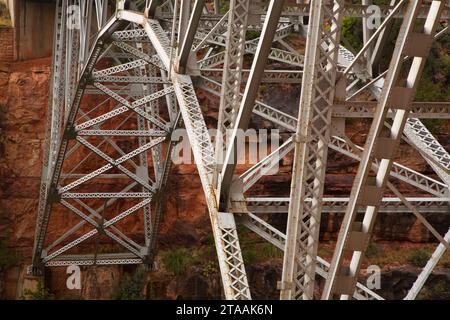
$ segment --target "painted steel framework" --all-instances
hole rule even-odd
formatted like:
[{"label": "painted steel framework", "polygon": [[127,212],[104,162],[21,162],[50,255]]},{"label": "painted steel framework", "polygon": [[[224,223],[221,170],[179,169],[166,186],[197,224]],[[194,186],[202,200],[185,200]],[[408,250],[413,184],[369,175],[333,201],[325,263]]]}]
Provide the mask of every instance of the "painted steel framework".
[{"label": "painted steel framework", "polygon": [[[281,0],[268,1],[230,0],[227,12],[221,13],[221,1],[188,0],[106,1],[56,0],[53,66],[33,260],[28,273],[41,274],[44,267],[79,265],[142,264],[152,267],[172,163],[173,131],[182,125],[186,129],[208,208],[226,299],[252,299],[239,241],[237,224],[241,224],[284,252],[282,276],[278,284],[281,299],[317,299],[316,274],[325,279],[323,299],[384,299],[358,281],[363,256],[378,212],[412,212],[439,241],[439,245],[405,299],[414,299],[449,246],[450,230],[442,237],[425,218],[426,213],[449,213],[450,155],[420,120],[426,118],[450,118],[450,102],[412,102],[433,42],[446,32],[449,10],[443,1],[399,0],[380,8],[382,24],[375,32],[367,27],[369,0],[355,6],[343,0],[311,0],[306,4],[290,5]],[[252,116],[262,117],[283,130],[288,138],[275,150],[241,174],[237,174],[235,161],[243,152],[236,147],[239,131],[248,129]],[[361,162],[349,197],[324,196],[328,150]],[[291,195],[279,194],[261,197],[252,193],[252,187],[293,151]],[[276,85],[289,83],[295,91],[301,85],[298,113],[292,115],[257,99],[261,83]],[[317,255],[321,214],[345,211],[333,258],[330,264]],[[437,178],[428,177],[394,161],[394,156],[402,139],[414,147],[436,173]],[[350,52],[340,34],[342,19],[347,16],[360,17],[363,22],[363,48],[358,52]],[[216,140],[212,140],[197,95],[198,89],[220,98]],[[372,118],[372,125],[364,147],[356,145],[345,133],[345,118]],[[394,52],[389,52],[386,43],[387,30],[391,30],[394,18],[402,21]],[[268,223],[265,215],[285,213],[287,225],[285,234]],[[405,197],[388,179],[393,178],[417,190],[417,195]],[[51,228],[53,216],[67,215],[67,227],[59,233]],[[392,56],[387,72],[374,74],[382,53]],[[293,43],[302,35],[306,37],[304,56]],[[363,92],[367,92],[375,101],[354,101]],[[143,233],[141,237],[127,235],[132,229],[135,236],[137,228]],[[383,195],[386,186],[396,197]],[[243,67],[250,56],[251,67]]]}]

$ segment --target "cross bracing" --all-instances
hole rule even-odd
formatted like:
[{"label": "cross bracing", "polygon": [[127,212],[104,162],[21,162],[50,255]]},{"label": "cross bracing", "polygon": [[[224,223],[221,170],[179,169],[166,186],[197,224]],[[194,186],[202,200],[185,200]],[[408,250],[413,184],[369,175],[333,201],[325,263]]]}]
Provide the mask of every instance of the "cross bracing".
[{"label": "cross bracing", "polygon": [[[53,68],[37,224],[31,273],[39,274],[43,268],[68,265],[153,264],[164,207],[164,195],[170,192],[166,187],[170,174],[173,131],[181,126],[186,130],[202,186],[211,223],[225,299],[252,299],[251,290],[239,241],[238,225],[242,224],[284,252],[282,274],[278,286],[281,299],[315,299],[317,274],[327,282],[320,296],[325,299],[383,299],[359,282],[362,255],[372,234],[376,213],[412,213],[437,239],[439,246],[406,297],[415,298],[448,246],[449,235],[440,235],[426,220],[426,213],[449,213],[449,153],[420,119],[449,119],[450,101],[420,102],[413,99],[432,45],[446,31],[449,11],[443,1],[403,0],[380,6],[382,24],[377,31],[364,30],[363,48],[359,51],[350,50],[341,35],[342,19],[350,15],[363,20],[368,18],[368,3],[351,4],[343,0],[312,0],[305,4],[292,5],[276,0],[265,3],[242,0],[230,0],[227,12],[204,10],[205,1],[118,1],[96,1],[58,0],[56,11]],[[252,117],[267,120],[285,134],[281,145],[240,174],[233,160],[242,152],[235,147],[238,131],[249,128]],[[359,167],[350,194],[344,197],[325,194],[327,161],[332,152],[353,160]],[[253,187],[286,157],[292,158],[292,185],[288,194],[258,195]],[[345,213],[333,258],[329,263],[317,255],[321,215],[332,212]],[[219,100],[217,128],[220,135],[231,130],[231,137],[222,145],[210,135],[197,95],[201,91]],[[268,85],[272,88],[287,85],[300,97],[295,110],[264,101],[259,88]],[[436,173],[432,176],[424,175],[403,164],[395,156],[401,140],[411,145]],[[345,119],[365,118],[373,122],[364,146],[359,146],[346,135]],[[82,23],[79,29],[67,31],[66,7],[76,4],[81,7]],[[394,19],[402,23],[393,52],[382,39],[384,30]],[[53,216],[61,214],[70,215],[66,228],[58,234],[49,232]],[[264,219],[267,214],[279,214],[288,222],[285,234],[272,226]],[[374,62],[381,51],[389,57],[391,67],[385,72],[376,75]],[[400,183],[412,188],[417,194],[404,195],[397,189]],[[130,224],[141,231],[141,237],[129,236]],[[351,263],[342,258],[345,251],[353,253]],[[401,80],[400,66],[406,70],[406,78]],[[362,100],[360,93],[366,93],[370,101]]]}]

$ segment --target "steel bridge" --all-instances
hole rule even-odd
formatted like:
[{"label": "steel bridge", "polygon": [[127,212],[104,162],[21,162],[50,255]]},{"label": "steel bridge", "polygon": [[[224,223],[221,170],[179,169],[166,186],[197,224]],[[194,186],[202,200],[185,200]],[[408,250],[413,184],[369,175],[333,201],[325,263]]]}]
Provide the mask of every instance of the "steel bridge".
[{"label": "steel bridge", "polygon": [[[34,275],[42,274],[43,268],[70,265],[153,264],[155,249],[172,162],[171,155],[177,142],[171,135],[178,128],[185,128],[191,146],[207,205],[226,299],[252,299],[240,245],[237,224],[241,224],[284,252],[282,276],[278,284],[281,299],[312,299],[318,275],[326,280],[321,299],[384,299],[358,281],[362,260],[370,239],[378,212],[411,212],[438,240],[437,248],[404,299],[414,299],[449,246],[450,232],[440,235],[422,213],[434,212],[449,213],[450,155],[420,120],[427,118],[450,119],[450,102],[414,102],[416,90],[433,43],[448,32],[449,4],[444,1],[392,0],[390,5],[379,6],[381,23],[377,29],[369,29],[371,0],[358,3],[341,0],[282,1],[234,0],[227,1],[179,0],[156,1],[58,0],[56,4],[53,67],[33,260],[28,272]],[[239,130],[247,130],[252,116],[262,117],[290,135],[279,147],[242,174],[237,176],[235,160],[242,151],[236,147]],[[329,149],[360,162],[349,197],[323,197],[328,154]],[[257,196],[251,187],[291,152],[293,157],[290,195]],[[276,85],[288,83],[301,85],[298,113],[290,114],[257,99],[261,83]],[[326,261],[318,256],[320,218],[324,212],[345,212],[332,260]],[[424,175],[393,160],[402,140],[416,150],[436,173],[435,178]],[[228,135],[228,139],[213,139],[205,123],[205,115],[196,96],[199,89],[217,96],[220,102],[216,137]],[[361,18],[363,27],[363,47],[358,52],[349,49],[341,35],[342,18],[349,16]],[[372,123],[364,146],[357,146],[345,133],[345,118],[371,118]],[[80,219],[55,238],[48,238],[54,211]],[[268,223],[263,216],[285,213],[287,224],[285,233]],[[138,243],[126,234],[142,220],[142,242]],[[388,52],[387,43],[394,24],[400,25],[394,49]],[[302,34],[306,39],[304,55],[288,41]],[[407,184],[416,191],[416,195],[403,195],[391,180]],[[100,248],[99,237],[108,238],[123,251]],[[385,72],[379,70],[380,60],[387,51],[391,62]],[[372,102],[358,100],[362,93],[372,97]],[[250,57],[251,67],[244,69],[244,57]],[[111,208],[120,209],[120,214],[111,216]]]}]

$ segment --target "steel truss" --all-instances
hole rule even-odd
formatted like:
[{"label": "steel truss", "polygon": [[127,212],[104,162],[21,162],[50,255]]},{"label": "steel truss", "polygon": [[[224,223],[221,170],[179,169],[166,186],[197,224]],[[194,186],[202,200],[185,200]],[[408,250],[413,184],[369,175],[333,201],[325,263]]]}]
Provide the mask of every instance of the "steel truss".
[{"label": "steel truss", "polygon": [[[331,108],[333,104],[335,93],[335,87],[340,38],[340,32],[339,28],[343,3],[335,0],[331,11],[320,0],[311,4],[310,11],[309,34],[306,45],[304,75],[303,79],[297,128],[294,137],[295,152],[292,177],[291,196],[287,226],[286,242],[281,287],[281,299],[313,299],[316,261],[319,233],[320,219],[322,211],[322,201],[331,117]],[[304,201],[307,196],[312,201]],[[324,27],[331,24],[330,28]]]},{"label": "steel truss", "polygon": [[[438,22],[448,20],[449,11],[442,1],[405,0],[380,7],[383,24],[374,32],[364,29],[364,46],[358,54],[346,48],[340,33],[342,17],[353,16],[368,20],[368,1],[356,6],[343,0],[312,0],[307,4],[289,5],[277,0],[267,2],[231,0],[228,13],[219,14],[218,1],[214,1],[214,12],[204,11],[205,1],[98,1],[58,0],[56,9],[53,67],[33,260],[29,272],[36,275],[45,267],[76,265],[146,264],[151,267],[155,256],[159,226],[163,212],[167,181],[170,177],[173,130],[184,124],[190,142],[208,208],[226,299],[251,299],[251,291],[239,242],[237,223],[243,225],[284,252],[282,276],[278,285],[281,299],[315,299],[316,274],[327,281],[321,298],[384,299],[358,281],[361,259],[372,232],[377,212],[412,212],[440,242],[434,254],[405,298],[415,299],[440,258],[449,247],[450,231],[441,237],[421,213],[448,213],[450,177],[450,155],[419,119],[450,118],[449,102],[412,102],[431,45],[446,29],[435,35]],[[278,148],[238,176],[234,161],[240,151],[235,148],[238,130],[247,130],[253,115],[272,122],[288,136]],[[324,196],[328,149],[361,163],[349,197]],[[252,187],[293,150],[292,182],[290,195],[278,194],[263,197],[254,193]],[[302,85],[298,113],[292,115],[257,99],[260,83]],[[333,258],[330,264],[317,255],[321,214],[331,212],[345,213]],[[393,157],[401,139],[414,146],[436,173],[437,178],[428,177],[394,161]],[[393,19],[401,19],[402,23],[389,70],[373,78],[375,63],[385,51],[385,36]],[[209,134],[197,96],[198,90],[220,97],[216,141]],[[344,118],[374,118],[365,147],[358,146],[345,135]],[[268,214],[283,214],[287,220],[286,234],[276,229],[262,217]],[[388,181],[390,177],[415,188],[419,194],[405,197]],[[68,7],[78,4],[81,14],[78,28],[70,28]],[[52,216],[68,216],[65,230],[54,231]],[[306,50],[301,54],[292,40],[301,33],[306,39]],[[354,97],[365,90],[378,101],[354,101]],[[350,263],[343,258],[348,251],[353,255]],[[382,195],[387,186],[395,196]],[[401,67],[409,75],[401,80]],[[248,57],[252,67],[244,67]],[[420,21],[422,29],[413,29]]]},{"label": "steel truss", "polygon": [[[353,293],[361,265],[361,258],[364,253],[371,234],[380,202],[393,162],[392,158],[401,138],[411,103],[415,93],[425,62],[423,58],[428,56],[434,34],[443,5],[441,1],[433,1],[422,30],[414,31],[416,20],[422,1],[410,1],[407,5],[404,19],[399,34],[391,63],[375,114],[373,123],[363,152],[359,169],[355,179],[346,213],[343,221],[329,273],[323,293],[323,298],[335,298],[348,299]],[[388,132],[382,132],[388,108],[396,110],[393,124]],[[413,62],[406,71],[407,77],[403,83],[401,76],[403,57],[407,55],[413,56]],[[372,162],[375,158],[380,162],[375,172],[375,178],[369,176],[369,172],[372,168]],[[365,212],[362,220],[357,220],[356,214],[359,207],[363,207]],[[343,252],[350,252],[352,257],[350,262],[344,260]],[[412,44],[420,38],[425,43],[421,48]]]},{"label": "steel truss", "polygon": [[[85,12],[96,9],[99,28],[90,50],[90,55],[78,60],[70,59],[69,70],[80,70],[75,86],[65,81],[57,59],[67,50],[56,41],[53,86],[63,88],[67,92],[66,101],[56,100],[59,96],[58,91],[50,105],[49,131],[51,146],[46,148],[49,158],[44,165],[35,246],[33,256],[33,266],[30,272],[39,273],[43,266],[67,265],[66,257],[89,264],[132,263],[145,263],[152,266],[151,240],[156,241],[155,235],[158,231],[158,211],[152,212],[151,206],[164,184],[161,166],[170,158],[161,156],[161,145],[168,143],[171,132],[175,126],[175,118],[164,119],[157,102],[175,91],[162,77],[158,58],[152,58],[152,50],[137,43],[128,44],[112,40],[116,30],[127,29],[133,26],[117,14],[107,20],[102,17],[108,3],[99,1]],[[53,235],[53,242],[45,243],[52,214],[62,214],[65,210],[82,220],[65,230],[61,235]],[[119,225],[137,215],[143,215],[142,239],[131,239]],[[102,237],[109,237],[116,245],[113,250],[126,249],[121,258],[99,251],[98,244]],[[58,5],[56,40],[66,27],[62,13],[68,4],[61,0]],[[81,242],[96,253],[90,255],[77,251]],[[112,184],[108,186],[98,176],[108,174]],[[121,91],[131,87],[139,93],[132,96]],[[78,38],[70,34],[65,43],[80,42]],[[89,82],[98,90],[94,92],[84,91]],[[150,157],[156,171],[152,174],[148,169]],[[147,84],[146,77],[157,78],[152,84]],[[86,21],[90,22],[95,16],[86,14]],[[80,170],[81,164],[88,165],[88,170]],[[81,38],[89,38],[90,34],[86,32]],[[116,52],[123,53],[120,58],[115,57]],[[85,244],[90,239],[95,239],[94,243]],[[141,77],[137,82],[131,77]],[[121,79],[115,79],[114,75],[120,75]],[[105,63],[114,65],[104,68]],[[107,52],[113,58],[105,57]]]}]

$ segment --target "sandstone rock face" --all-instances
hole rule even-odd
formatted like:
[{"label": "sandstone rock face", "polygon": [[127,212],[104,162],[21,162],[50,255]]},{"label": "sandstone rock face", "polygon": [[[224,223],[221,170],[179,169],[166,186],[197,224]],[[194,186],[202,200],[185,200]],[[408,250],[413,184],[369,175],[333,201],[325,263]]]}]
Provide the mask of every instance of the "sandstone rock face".
[{"label": "sandstone rock face", "polygon": [[85,271],[85,277],[82,286],[81,296],[84,299],[110,299],[114,289],[118,288],[121,273],[119,268],[115,266],[108,267],[102,266],[103,267],[96,267],[102,270],[99,271],[90,269]]},{"label": "sandstone rock face", "polygon": [[[41,164],[50,74],[50,58],[14,63],[0,63],[0,236],[8,237],[9,245],[23,257],[23,265],[29,264],[33,245],[39,190]],[[211,230],[201,184],[194,165],[179,165],[174,167],[168,183],[165,213],[158,244],[158,248],[170,248],[176,246],[199,246],[210,236]],[[66,276],[65,269],[51,269],[47,275],[52,289],[62,297],[77,298],[107,299],[117,283],[122,271],[120,267],[98,268],[97,285],[109,289],[98,293],[93,285],[93,275],[83,271],[84,281],[83,292],[69,292],[64,288]],[[400,214],[379,214],[375,235],[377,239],[421,242],[433,239],[410,213]],[[211,280],[194,273],[181,279],[166,279],[167,290],[160,295],[169,298],[220,298],[220,279]],[[348,195],[358,163],[330,151],[329,172],[326,179],[325,195]],[[292,163],[292,154],[283,159],[278,175],[264,177],[252,190],[252,194],[288,196],[290,187],[290,170]],[[279,293],[266,290],[276,287],[276,279],[280,278],[279,269],[268,264],[249,268],[250,282],[256,285],[254,296],[262,298],[275,298]],[[297,113],[298,87],[286,86],[282,92],[274,90],[267,102],[280,106],[281,110],[293,114]],[[402,163],[426,174],[430,174],[430,168],[408,146],[401,146],[398,156]],[[334,239],[338,232],[342,214],[323,215],[321,236],[323,240]],[[199,97],[200,102],[207,110],[206,122],[211,128],[217,120],[218,100],[203,93]],[[364,143],[370,123],[356,121],[347,126],[348,135],[360,145]],[[49,237],[53,237],[67,223],[79,220],[67,213],[54,215],[49,231]],[[448,218],[441,215],[430,215],[433,224],[443,233],[442,226],[449,226]],[[132,237],[139,237],[140,228],[135,227],[143,222],[134,220],[126,225]],[[284,231],[286,217],[281,214],[270,218],[271,223]],[[265,125],[270,129],[273,125],[254,115],[251,125]],[[446,147],[450,147],[450,137],[445,135],[438,137]],[[412,193],[411,189],[399,184],[405,194]],[[249,165],[238,166],[238,171],[243,172]]]},{"label": "sandstone rock face", "polygon": [[182,300],[211,299],[217,300],[222,298],[221,280],[218,274],[212,276],[206,277],[199,272],[199,270],[195,270],[182,277],[173,278],[168,284],[166,288],[166,299]]},{"label": "sandstone rock face", "polygon": [[33,241],[40,176],[46,108],[48,96],[50,69],[50,59],[42,59],[21,63],[0,65],[0,233],[9,235],[9,243],[25,257],[29,257]]}]

